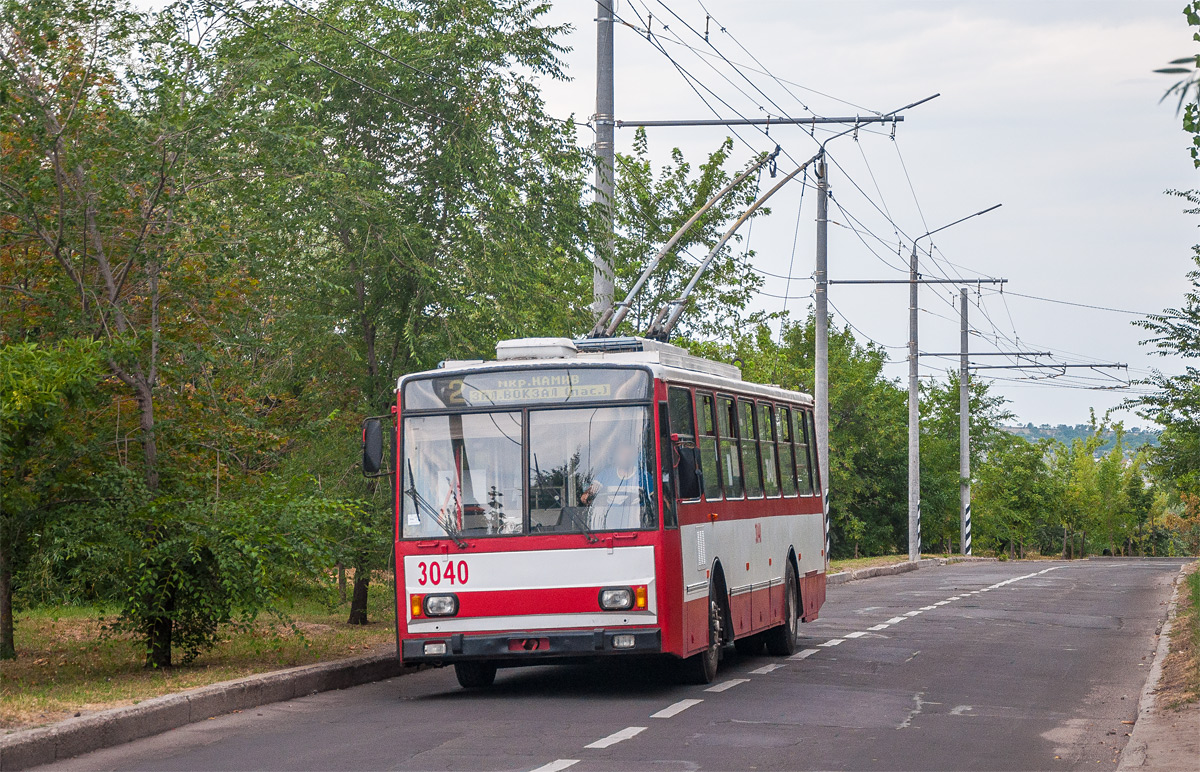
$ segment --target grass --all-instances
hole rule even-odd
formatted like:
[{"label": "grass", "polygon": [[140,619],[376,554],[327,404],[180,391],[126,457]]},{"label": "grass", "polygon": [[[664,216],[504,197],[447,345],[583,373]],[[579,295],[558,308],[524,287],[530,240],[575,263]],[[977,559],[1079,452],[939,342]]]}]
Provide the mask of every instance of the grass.
[{"label": "grass", "polygon": [[103,636],[102,618],[107,610],[94,607],[56,607],[31,610],[18,615],[16,632],[18,659],[4,662],[0,671],[0,726],[4,731],[46,724],[73,716],[262,672],[360,655],[395,651],[395,631],[392,589],[387,582],[377,582],[370,587],[367,626],[347,626],[348,603],[334,608],[312,598],[295,600],[286,610],[301,633],[297,635],[288,625],[263,617],[248,631],[225,630],[218,644],[189,664],[162,670],[147,670],[137,641],[127,636]]},{"label": "grass", "polygon": [[[830,560],[829,573],[836,573],[874,567],[892,565],[907,561],[907,554],[892,554],[883,556],[837,559]],[[942,558],[957,557],[957,555],[935,553],[922,553],[921,558]]]},{"label": "grass", "polygon": [[1200,562],[1191,564],[1183,580],[1178,607],[1170,636],[1169,648],[1157,692],[1157,700],[1168,708],[1177,708],[1200,700]]}]

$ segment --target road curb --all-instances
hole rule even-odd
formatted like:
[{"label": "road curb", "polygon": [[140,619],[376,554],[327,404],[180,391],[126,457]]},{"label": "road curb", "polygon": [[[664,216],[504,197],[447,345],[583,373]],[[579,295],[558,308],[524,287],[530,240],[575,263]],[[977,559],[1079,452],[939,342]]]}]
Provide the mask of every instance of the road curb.
[{"label": "road curb", "polygon": [[827,576],[827,584],[834,585],[876,577],[896,575],[925,568],[968,562],[996,562],[997,558],[977,557],[964,557],[947,558],[928,558],[913,562],[903,562],[891,565],[871,567],[857,570],[834,573]]},{"label": "road curb", "polygon": [[1158,640],[1154,657],[1139,699],[1137,717],[1129,741],[1122,752],[1117,772],[1141,768],[1145,765],[1148,748],[1148,744],[1144,737],[1147,727],[1146,719],[1155,713],[1156,692],[1162,673],[1162,669],[1169,650],[1170,633],[1177,613],[1179,594],[1183,584],[1182,580],[1190,563],[1185,563],[1175,577],[1165,619],[1157,634]]},{"label": "road curb", "polygon": [[134,705],[106,710],[87,716],[69,719],[50,726],[19,731],[0,737],[0,770],[21,770],[136,740],[223,714],[326,691],[341,689],[390,678],[415,669],[402,666],[395,652],[315,664],[260,674],[142,701]]}]

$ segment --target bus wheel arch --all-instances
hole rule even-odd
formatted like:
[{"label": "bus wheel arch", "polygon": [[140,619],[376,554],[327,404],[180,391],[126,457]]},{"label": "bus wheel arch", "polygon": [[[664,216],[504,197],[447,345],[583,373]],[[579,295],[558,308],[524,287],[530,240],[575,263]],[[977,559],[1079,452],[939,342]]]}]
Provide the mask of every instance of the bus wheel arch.
[{"label": "bus wheel arch", "polygon": [[727,645],[733,642],[734,634],[732,622],[729,590],[720,560],[715,559],[711,570],[710,593],[718,598],[720,606],[721,622],[721,645]]}]

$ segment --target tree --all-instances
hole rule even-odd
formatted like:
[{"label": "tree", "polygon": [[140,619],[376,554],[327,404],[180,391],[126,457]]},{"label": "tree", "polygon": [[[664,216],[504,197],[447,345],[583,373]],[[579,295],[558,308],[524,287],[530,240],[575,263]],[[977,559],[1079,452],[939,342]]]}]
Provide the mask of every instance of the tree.
[{"label": "tree", "polygon": [[978,481],[973,490],[973,505],[980,546],[998,550],[1006,546],[1010,558],[1018,555],[1022,545],[1032,542],[1038,521],[1046,517],[1054,497],[1054,492],[1045,458],[1048,442],[1034,444],[1011,434],[1002,434],[995,437],[989,449],[986,461],[977,472]]},{"label": "tree", "polygon": [[[652,168],[645,129],[637,129],[632,154],[617,154],[614,273],[617,299],[623,299],[656,253],[731,177],[725,167],[734,145],[729,138],[700,166],[696,177],[678,147],[672,150],[671,160],[657,175]],[[621,332],[635,334],[646,329],[665,304],[680,296],[699,264],[736,218],[757,198],[756,186],[749,177],[703,215],[677,242],[634,300]],[[745,324],[744,309],[764,280],[749,264],[754,253],[747,249],[740,254],[727,243],[699,280],[676,334],[684,337],[733,338]],[[753,217],[769,212],[760,208]]]},{"label": "tree", "polygon": [[0,659],[15,659],[13,603],[13,571],[26,553],[26,540],[37,524],[46,490],[63,472],[63,455],[60,451],[66,437],[57,430],[69,415],[69,408],[83,399],[95,385],[99,374],[99,351],[91,342],[69,341],[57,348],[44,348],[30,342],[0,345],[0,456],[4,461],[0,474]]}]

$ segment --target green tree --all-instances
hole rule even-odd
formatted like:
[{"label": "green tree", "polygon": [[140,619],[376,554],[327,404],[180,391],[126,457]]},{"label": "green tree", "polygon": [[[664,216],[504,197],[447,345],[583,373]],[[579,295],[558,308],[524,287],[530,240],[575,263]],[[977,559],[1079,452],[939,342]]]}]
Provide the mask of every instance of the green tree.
[{"label": "green tree", "polygon": [[[731,180],[726,167],[733,145],[727,138],[692,175],[692,166],[677,147],[671,151],[671,160],[656,174],[652,166],[645,129],[637,129],[632,154],[617,154],[614,272],[617,300],[623,299],[655,254],[686,221]],[[758,196],[752,176],[711,208],[680,239],[634,300],[621,332],[631,334],[643,333],[663,306],[680,295],[699,264],[732,223]],[[741,235],[723,247],[698,282],[676,334],[685,337],[731,339],[746,325],[745,308],[764,280],[751,266],[754,251],[733,249]],[[768,212],[761,208],[752,218]]]},{"label": "green tree", "polygon": [[98,347],[89,342],[68,341],[56,348],[41,347],[33,343],[14,343],[0,346],[0,458],[4,459],[0,472],[0,659],[15,658],[13,603],[13,575],[28,552],[27,541],[44,514],[48,488],[61,481],[68,464],[62,447],[66,442],[66,435],[58,430],[70,416],[70,407],[78,403],[95,388],[100,369]]},{"label": "green tree", "polygon": [[1017,436],[1002,434],[996,436],[990,446],[985,463],[979,468],[973,492],[974,521],[977,525],[977,540],[984,549],[1000,550],[1006,548],[1009,558],[1019,556],[1024,545],[1032,542],[1039,521],[1046,518],[1055,496],[1050,470],[1046,462],[1047,442],[1031,443]]}]

